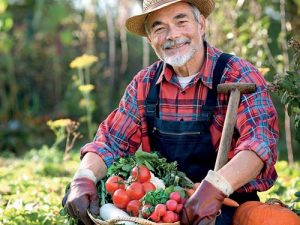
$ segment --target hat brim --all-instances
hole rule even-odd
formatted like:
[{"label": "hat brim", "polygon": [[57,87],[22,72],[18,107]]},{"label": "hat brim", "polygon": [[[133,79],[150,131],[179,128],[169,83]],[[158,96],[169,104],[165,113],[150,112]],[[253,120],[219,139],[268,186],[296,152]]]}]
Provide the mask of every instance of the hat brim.
[{"label": "hat brim", "polygon": [[154,12],[158,10],[178,2],[185,2],[190,3],[196,6],[205,18],[209,16],[213,10],[215,6],[215,1],[213,0],[174,0],[174,1],[163,4],[144,13],[134,16],[131,17],[127,19],[125,24],[128,31],[134,34],[141,36],[147,36],[144,25],[145,21],[146,18],[149,13]]}]

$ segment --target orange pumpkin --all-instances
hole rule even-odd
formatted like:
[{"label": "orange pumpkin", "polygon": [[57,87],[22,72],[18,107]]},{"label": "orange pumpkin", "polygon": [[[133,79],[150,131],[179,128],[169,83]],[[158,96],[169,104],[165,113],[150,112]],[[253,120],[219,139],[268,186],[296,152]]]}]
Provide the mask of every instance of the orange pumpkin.
[{"label": "orange pumpkin", "polygon": [[233,221],[233,225],[300,225],[300,217],[295,213],[287,208],[282,204],[278,203],[278,201],[271,203],[264,203],[256,201],[248,201],[239,206],[236,211],[234,215]]}]

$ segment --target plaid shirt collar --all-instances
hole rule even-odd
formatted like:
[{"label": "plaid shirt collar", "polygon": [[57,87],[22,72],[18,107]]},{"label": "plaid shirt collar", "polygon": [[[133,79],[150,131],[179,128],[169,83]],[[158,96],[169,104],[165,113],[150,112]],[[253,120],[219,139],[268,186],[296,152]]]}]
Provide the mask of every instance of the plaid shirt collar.
[{"label": "plaid shirt collar", "polygon": [[[206,42],[204,42],[205,50],[205,56],[204,61],[197,75],[194,79],[192,83],[186,87],[189,87],[197,83],[200,78],[202,82],[202,83],[209,88],[212,89],[212,80],[213,72],[216,62],[218,58],[221,53],[221,51],[211,46]],[[173,67],[165,63],[161,74],[159,78],[155,84],[159,84],[164,79],[169,82],[174,84],[179,87],[181,87],[180,86],[174,72]]]}]

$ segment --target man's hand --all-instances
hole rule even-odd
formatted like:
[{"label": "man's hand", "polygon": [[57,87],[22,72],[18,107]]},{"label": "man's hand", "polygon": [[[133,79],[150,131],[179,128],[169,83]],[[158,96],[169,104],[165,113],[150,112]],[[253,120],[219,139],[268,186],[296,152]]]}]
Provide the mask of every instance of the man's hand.
[{"label": "man's hand", "polygon": [[99,213],[99,201],[97,193],[97,189],[95,183],[90,179],[83,177],[81,178],[77,178],[72,181],[70,188],[67,195],[66,204],[67,210],[69,215],[74,218],[79,219],[86,225],[92,225],[93,223],[87,214],[87,209],[89,208],[92,214],[98,215]]},{"label": "man's hand", "polygon": [[183,225],[207,225],[214,221],[216,217],[219,213],[219,211],[226,196],[232,193],[233,191],[231,186],[224,178],[213,171],[209,171],[207,176],[201,183],[194,193],[188,200],[184,206],[180,216],[181,219],[180,224]]}]

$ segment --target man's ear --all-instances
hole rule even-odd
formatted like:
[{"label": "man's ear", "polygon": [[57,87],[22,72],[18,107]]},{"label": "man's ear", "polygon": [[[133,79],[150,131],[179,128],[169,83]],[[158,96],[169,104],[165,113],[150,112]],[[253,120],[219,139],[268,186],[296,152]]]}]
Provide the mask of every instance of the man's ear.
[{"label": "man's ear", "polygon": [[204,16],[202,15],[200,15],[200,19],[199,24],[200,24],[201,34],[204,34],[206,30],[206,20]]},{"label": "man's ear", "polygon": [[148,44],[152,47],[154,47],[152,45],[152,41],[150,37],[149,38],[149,34],[147,34],[146,39]]},{"label": "man's ear", "polygon": [[147,34],[146,40],[147,39],[148,44],[152,45],[151,44],[151,40]]}]

